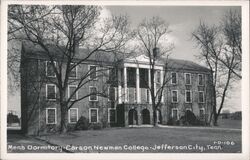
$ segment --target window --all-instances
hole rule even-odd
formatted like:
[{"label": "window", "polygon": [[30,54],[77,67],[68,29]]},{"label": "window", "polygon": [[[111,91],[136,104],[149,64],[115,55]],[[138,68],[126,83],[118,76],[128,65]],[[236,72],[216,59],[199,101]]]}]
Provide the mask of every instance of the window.
[{"label": "window", "polygon": [[199,103],[204,103],[204,92],[203,91],[199,91],[198,94],[199,98],[197,99],[199,99]]},{"label": "window", "polygon": [[190,85],[191,83],[191,74],[189,73],[185,73],[185,83],[186,85]]},{"label": "window", "polygon": [[171,74],[171,84],[177,84],[177,73],[173,72]]},{"label": "window", "polygon": [[205,118],[205,109],[204,108],[200,108],[200,117],[201,119]]},{"label": "window", "polygon": [[137,92],[135,87],[134,89],[134,101],[136,104],[137,100]]},{"label": "window", "polygon": [[109,112],[107,113],[109,113],[108,120],[109,123],[115,123],[116,121],[116,110],[112,108],[109,108]]},{"label": "window", "polygon": [[172,110],[172,118],[176,120],[178,119],[178,109],[174,108]]},{"label": "window", "polygon": [[159,85],[160,81],[160,77],[161,79],[160,75],[160,71],[158,69],[156,72],[156,83],[158,83]]},{"label": "window", "polygon": [[178,101],[178,91],[177,90],[173,90],[172,93],[172,103],[177,103]]},{"label": "window", "polygon": [[90,108],[89,111],[89,119],[90,123],[97,123],[98,121],[98,109],[96,108]]},{"label": "window", "polygon": [[190,108],[186,108],[186,111],[191,111],[192,113],[192,109]]},{"label": "window", "polygon": [[[68,98],[70,98],[70,96],[73,96],[71,97],[71,100],[76,100],[78,98],[78,92],[76,90],[77,89],[77,86],[76,85],[70,85],[68,86]],[[76,91],[76,92],[75,91]],[[75,92],[75,93],[74,92]],[[74,93],[74,94],[73,93]],[[73,94],[73,95],[72,95]]]},{"label": "window", "polygon": [[78,120],[78,108],[71,108],[70,110],[69,108],[68,116],[69,114],[69,118],[67,119],[69,119],[69,123],[76,123]]},{"label": "window", "polygon": [[146,102],[149,103],[149,97],[150,99],[149,95],[150,95],[149,89],[146,89],[146,95],[145,93],[146,97]]},{"label": "window", "polygon": [[54,84],[46,84],[46,96],[47,100],[56,100],[56,85]]},{"label": "window", "polygon": [[[47,61],[46,62],[46,75],[49,77],[56,77],[56,74],[55,74],[53,66],[51,62]],[[54,62],[55,67],[58,65],[56,64],[58,63]]]},{"label": "window", "polygon": [[91,65],[89,67],[89,79],[96,80],[97,78],[97,66]]},{"label": "window", "polygon": [[[77,66],[73,66],[77,64],[71,63],[70,66],[70,68],[72,68],[70,73],[69,76],[71,78],[76,78],[77,76]],[[73,67],[74,67],[74,68],[73,69]]]},{"label": "window", "polygon": [[89,101],[98,101],[97,90],[97,88],[92,86],[90,86],[89,89],[90,96],[89,97]]},{"label": "window", "polygon": [[198,84],[202,86],[203,84],[204,86],[204,83],[203,74],[198,74]]},{"label": "window", "polygon": [[108,100],[111,101],[115,101],[116,99],[116,88],[114,87],[109,87],[108,90]]},{"label": "window", "polygon": [[192,101],[192,94],[190,90],[186,90],[185,93],[185,102],[187,103],[191,103]]},{"label": "window", "polygon": [[56,124],[57,123],[56,120],[56,108],[46,108],[46,124]]}]

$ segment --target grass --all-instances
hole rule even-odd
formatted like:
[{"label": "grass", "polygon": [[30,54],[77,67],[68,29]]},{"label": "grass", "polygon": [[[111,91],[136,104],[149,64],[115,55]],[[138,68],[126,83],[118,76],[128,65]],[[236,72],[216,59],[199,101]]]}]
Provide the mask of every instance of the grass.
[{"label": "grass", "polygon": [[[145,152],[176,153],[220,153],[236,153],[241,152],[241,130],[214,129],[208,128],[155,128],[113,128],[100,130],[78,131],[72,132],[67,134],[59,135],[53,135],[45,137],[40,137],[40,138],[49,140],[52,143],[60,145],[73,152],[114,152],[123,153],[130,152],[128,153],[134,152],[138,153]],[[98,148],[92,148],[97,145],[102,147],[107,146],[117,147],[121,147],[123,149],[113,150],[105,150]],[[133,147],[134,145],[144,147],[148,147],[149,149],[144,151],[140,148],[129,150],[125,149],[124,146],[129,146]],[[154,150],[155,146],[163,146],[168,146],[171,148],[161,148]],[[190,145],[194,148],[191,149],[186,149],[184,148]],[[214,148],[208,147],[207,145],[213,146]],[[87,149],[82,149],[85,147],[90,147]],[[69,145],[73,146],[72,149]],[[218,143],[224,143],[219,145]],[[230,145],[228,144],[230,141]]]}]

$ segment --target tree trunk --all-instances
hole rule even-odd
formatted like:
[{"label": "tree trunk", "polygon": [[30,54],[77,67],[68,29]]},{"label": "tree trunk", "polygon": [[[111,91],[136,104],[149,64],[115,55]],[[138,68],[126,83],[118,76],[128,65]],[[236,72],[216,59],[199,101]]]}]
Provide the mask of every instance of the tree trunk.
[{"label": "tree trunk", "polygon": [[61,107],[61,118],[60,129],[60,133],[66,133],[67,131],[67,115],[68,111],[67,110],[67,106],[64,104],[62,104]]}]

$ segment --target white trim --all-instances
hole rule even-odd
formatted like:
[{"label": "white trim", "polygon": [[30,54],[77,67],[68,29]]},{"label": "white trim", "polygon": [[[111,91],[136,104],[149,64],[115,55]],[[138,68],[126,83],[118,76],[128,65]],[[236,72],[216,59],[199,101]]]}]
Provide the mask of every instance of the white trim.
[{"label": "white trim", "polygon": [[[79,117],[78,116],[78,108],[70,108],[68,114],[68,122],[71,123],[77,123]],[[76,110],[76,114],[77,118],[75,119],[77,119],[76,122],[71,122],[71,118],[70,120],[71,114],[71,110]]]},{"label": "white trim", "polygon": [[130,98],[128,97],[130,97],[129,94],[130,90],[129,92],[129,88],[127,88],[127,102],[129,103],[130,102]]},{"label": "white trim", "polygon": [[[57,124],[57,113],[56,110],[57,112],[56,108],[46,108],[46,124]],[[55,120],[54,121],[56,122],[53,123],[49,123],[48,120],[48,110],[51,110],[49,109],[55,110]]]},{"label": "white trim", "polygon": [[[173,103],[178,103],[178,99],[179,101],[178,96],[178,90],[171,90],[171,102]],[[173,100],[173,92],[176,91],[177,93],[177,101],[175,102]]]},{"label": "white trim", "polygon": [[[171,73],[171,84],[178,84],[178,76],[177,72],[172,72]],[[173,83],[172,80],[173,80],[172,75],[174,73],[176,74],[176,83]]]},{"label": "white trim", "polygon": [[[98,110],[100,109],[96,108],[89,108],[89,123],[98,123],[99,121],[99,117]],[[91,122],[91,110],[96,110],[97,112],[97,121],[95,122]]]},{"label": "white trim", "polygon": [[187,108],[184,110],[188,111],[188,110],[192,112],[192,108]]},{"label": "white trim", "polygon": [[[46,84],[46,100],[52,101],[56,101],[57,95],[57,88],[55,84]],[[48,99],[48,86],[54,86],[55,94],[55,99]]]},{"label": "white trim", "polygon": [[[198,99],[198,103],[205,103],[205,100],[204,91],[198,91]],[[202,93],[203,98],[203,102],[200,101],[200,95],[199,94]]]},{"label": "white trim", "polygon": [[[76,65],[75,68],[76,72],[76,76],[75,77],[71,77],[69,73],[69,78],[72,79],[77,79],[78,75],[77,77],[78,73],[77,75],[78,71],[78,65]],[[75,65],[77,63],[71,62],[70,65],[72,64]],[[71,71],[72,71],[72,70],[71,69]]]},{"label": "white trim", "polygon": [[[95,86],[89,86],[89,95],[90,93],[91,92],[91,88],[96,88],[96,92],[97,91],[97,87]],[[96,95],[96,100],[91,100],[91,96],[90,94],[89,96],[89,101],[98,101],[98,95]]]},{"label": "white trim", "polygon": [[[192,83],[191,73],[184,73],[185,85],[191,85]],[[186,82],[187,78],[186,80],[186,75],[190,75],[190,84],[187,84]]]},{"label": "white trim", "polygon": [[[204,74],[198,74],[198,86],[204,86],[205,82],[204,81]],[[199,76],[202,76],[202,84],[199,84]]]},{"label": "white trim", "polygon": [[116,123],[117,121],[117,110],[114,108],[108,108],[108,123],[110,123],[110,110],[115,110],[115,122],[111,122],[113,123]]},{"label": "white trim", "polygon": [[177,120],[179,120],[179,117],[178,112],[179,112],[178,108],[172,108],[171,111],[171,117],[174,118],[173,111],[176,110],[177,112]]},{"label": "white trim", "polygon": [[[70,98],[70,87],[76,87],[77,89],[77,85],[68,85],[68,98]],[[78,89],[75,94],[76,94],[76,99],[75,100],[79,99],[78,98]],[[74,101],[73,99],[72,101]]]},{"label": "white trim", "polygon": [[[190,90],[185,90],[185,103],[192,103],[192,91]],[[187,92],[190,92],[190,102],[187,102]]]},{"label": "white trim", "polygon": [[[50,63],[50,61],[45,61],[46,63],[46,76],[49,77],[56,77],[56,73],[54,71],[54,76],[48,76],[48,63]],[[56,68],[57,66],[57,62],[55,61],[53,61],[55,65]]]},{"label": "white trim", "polygon": [[110,100],[110,86],[108,86],[107,97],[109,103]]},{"label": "white trim", "polygon": [[[89,74],[88,79],[91,80],[97,80],[98,78],[97,77],[98,75],[97,74],[98,66],[96,65],[88,65],[88,72]],[[90,67],[92,67],[92,66],[96,67],[96,72],[95,72],[96,74],[96,78],[92,79],[90,76],[91,70],[90,72]]]}]

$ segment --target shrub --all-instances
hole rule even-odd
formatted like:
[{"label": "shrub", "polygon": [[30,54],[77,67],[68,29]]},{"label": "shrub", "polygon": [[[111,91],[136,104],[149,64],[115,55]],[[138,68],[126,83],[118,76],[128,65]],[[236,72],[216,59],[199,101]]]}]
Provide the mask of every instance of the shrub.
[{"label": "shrub", "polygon": [[77,122],[75,126],[75,130],[87,130],[89,125],[87,118],[86,118],[83,116],[81,116]]},{"label": "shrub", "polygon": [[101,123],[92,123],[94,124],[90,124],[89,129],[98,130],[102,129],[103,127]]},{"label": "shrub", "polygon": [[170,118],[167,123],[167,125],[180,125],[180,121],[176,119]]}]

